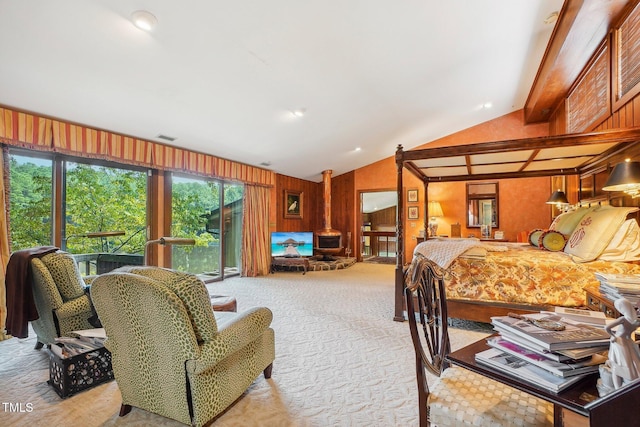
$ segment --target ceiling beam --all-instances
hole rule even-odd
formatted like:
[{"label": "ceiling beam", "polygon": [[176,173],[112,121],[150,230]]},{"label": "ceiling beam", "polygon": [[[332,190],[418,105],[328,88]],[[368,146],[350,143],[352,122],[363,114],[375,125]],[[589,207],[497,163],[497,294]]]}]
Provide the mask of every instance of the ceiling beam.
[{"label": "ceiling beam", "polygon": [[626,0],[566,0],[560,13],[550,40],[524,107],[524,118],[526,123],[531,123],[548,121],[554,110],[567,95],[571,87],[611,29],[619,20],[627,5],[634,1]]}]

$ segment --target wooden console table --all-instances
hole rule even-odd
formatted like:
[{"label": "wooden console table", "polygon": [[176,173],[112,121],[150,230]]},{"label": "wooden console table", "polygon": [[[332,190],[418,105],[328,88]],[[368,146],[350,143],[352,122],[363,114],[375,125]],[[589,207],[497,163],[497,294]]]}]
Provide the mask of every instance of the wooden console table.
[{"label": "wooden console table", "polygon": [[483,339],[448,355],[447,360],[452,364],[457,365],[552,403],[554,407],[554,426],[571,427],[594,427],[629,426],[638,424],[637,403],[640,396],[640,380],[624,389],[600,398],[596,386],[598,374],[590,375],[567,389],[557,394],[486,366],[476,363],[474,355],[489,348],[485,339]]},{"label": "wooden console table", "polygon": [[309,260],[305,257],[272,257],[271,266],[271,273],[275,272],[275,267],[279,266],[291,269],[291,267],[302,267],[304,276],[309,268]]}]

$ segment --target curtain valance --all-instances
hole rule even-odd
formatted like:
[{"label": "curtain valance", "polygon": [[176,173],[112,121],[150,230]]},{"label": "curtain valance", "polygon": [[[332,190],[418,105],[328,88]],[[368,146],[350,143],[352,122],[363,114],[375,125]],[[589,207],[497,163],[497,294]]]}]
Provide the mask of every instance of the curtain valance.
[{"label": "curtain valance", "polygon": [[164,170],[187,173],[270,187],[275,186],[275,173],[267,170],[210,155],[101,130],[0,107],[0,139],[10,145],[106,160]]}]

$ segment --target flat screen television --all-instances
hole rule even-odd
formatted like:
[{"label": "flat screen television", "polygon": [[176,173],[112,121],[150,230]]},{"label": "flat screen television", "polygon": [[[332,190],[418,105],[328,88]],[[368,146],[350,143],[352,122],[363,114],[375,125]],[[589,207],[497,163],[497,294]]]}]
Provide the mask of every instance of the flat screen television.
[{"label": "flat screen television", "polygon": [[302,257],[313,256],[313,232],[271,232],[271,256],[296,257]]}]

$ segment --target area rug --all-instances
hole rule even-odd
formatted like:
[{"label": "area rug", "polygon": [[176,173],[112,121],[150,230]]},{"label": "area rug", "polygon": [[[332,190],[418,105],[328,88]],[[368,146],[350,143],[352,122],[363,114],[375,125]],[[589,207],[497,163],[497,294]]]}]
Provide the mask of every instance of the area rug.
[{"label": "area rug", "polygon": [[[258,377],[239,401],[213,423],[214,427],[241,426],[289,427],[308,426],[361,426],[365,427],[418,426],[418,410],[414,355],[407,322],[393,322],[394,266],[358,262],[350,268],[306,275],[283,272],[256,278],[233,278],[207,285],[211,294],[235,296],[240,312],[254,306],[266,306],[273,310],[276,350],[272,379]],[[62,400],[46,382],[49,376],[47,352],[34,350],[35,335],[25,339],[13,338],[0,342],[0,393],[3,402],[13,404],[0,409],[1,426],[158,426],[183,426],[178,422],[135,408],[125,417],[117,416],[122,399],[115,380]],[[453,349],[487,336],[487,330],[473,323],[464,323],[465,329],[450,327]],[[438,379],[430,375],[429,380],[432,384]]]}]

